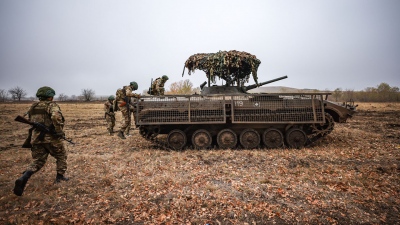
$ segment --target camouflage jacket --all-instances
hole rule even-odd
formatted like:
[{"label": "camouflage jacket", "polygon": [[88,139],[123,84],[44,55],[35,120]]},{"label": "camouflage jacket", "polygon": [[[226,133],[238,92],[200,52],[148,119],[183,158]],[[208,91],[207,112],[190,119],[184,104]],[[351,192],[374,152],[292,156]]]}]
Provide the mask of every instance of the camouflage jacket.
[{"label": "camouflage jacket", "polygon": [[[125,92],[125,96],[129,97],[129,100],[131,96],[132,97],[139,98],[140,96],[140,94],[138,94],[134,93],[131,87],[132,86],[124,86],[123,88]],[[125,101],[124,99],[117,96],[117,99],[116,100],[121,107],[121,103],[124,103]]]},{"label": "camouflage jacket", "polygon": [[164,85],[166,82],[166,80],[164,80],[161,78],[157,78],[153,83],[152,88],[154,89],[152,90],[157,90],[164,87]]},{"label": "camouflage jacket", "polygon": [[[32,104],[27,113],[29,117],[30,121],[39,123],[43,124],[48,127],[53,127],[56,132],[63,132],[64,122],[65,120],[63,116],[60,108],[58,104],[52,101],[45,100]],[[45,134],[43,139],[39,140],[40,131],[38,131],[35,129],[32,133],[31,145],[32,144],[49,143],[61,141],[60,139],[49,134]]]},{"label": "camouflage jacket", "polygon": [[113,113],[113,111],[111,111],[111,106],[112,108],[113,103],[108,100],[104,103],[104,110],[106,114],[109,114],[110,112]]}]

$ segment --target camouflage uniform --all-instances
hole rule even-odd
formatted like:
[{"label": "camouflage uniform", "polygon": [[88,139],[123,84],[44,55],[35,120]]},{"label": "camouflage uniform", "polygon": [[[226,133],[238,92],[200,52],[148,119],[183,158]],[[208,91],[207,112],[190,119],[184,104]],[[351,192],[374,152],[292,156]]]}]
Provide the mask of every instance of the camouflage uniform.
[{"label": "camouflage uniform", "polygon": [[[32,137],[32,157],[34,161],[31,163],[27,169],[36,172],[41,169],[44,165],[46,161],[49,154],[56,158],[56,166],[57,174],[64,175],[67,168],[67,153],[64,144],[61,139],[54,137],[49,134],[45,134],[43,140],[40,140],[39,136],[41,131],[33,130]],[[64,119],[59,106],[55,102],[49,101],[41,101],[33,107],[28,111],[28,114],[31,122],[36,122],[41,123],[48,127],[54,126],[55,131],[58,133],[63,133]]]},{"label": "camouflage uniform", "polygon": [[[138,87],[136,83],[137,82],[131,82],[131,86],[125,86],[123,87],[125,94],[128,98],[129,103],[124,101],[126,100],[117,96],[116,102],[117,100],[118,107],[122,114],[123,119],[123,123],[118,134],[119,137],[124,138],[125,138],[124,134],[129,134],[129,129],[131,125],[131,116],[135,108],[131,105],[130,101],[131,97],[140,98],[140,94],[133,93],[134,90],[137,90]],[[130,115],[128,115],[127,103],[129,106]],[[133,83],[136,84],[136,85],[132,85]]]},{"label": "camouflage uniform", "polygon": [[127,136],[131,135],[129,133],[129,132],[131,128],[132,122],[133,120],[134,125],[133,123],[134,130],[136,127],[135,123],[134,110],[135,110],[133,106],[131,106],[130,109],[130,115],[126,115],[128,116],[130,121],[124,133]]},{"label": "camouflage uniform", "polygon": [[[42,133],[34,128],[32,133],[31,142],[31,153],[33,161],[27,168],[22,177],[16,180],[15,184],[14,193],[19,196],[22,195],[24,188],[30,176],[40,170],[45,164],[49,154],[56,159],[56,172],[57,170],[56,182],[69,180],[64,175],[67,169],[67,154],[66,149],[62,140],[47,133]],[[53,128],[57,134],[64,136],[63,128],[64,126],[64,118],[60,108],[52,99],[55,94],[54,90],[48,87],[41,87],[36,95],[40,98],[40,102],[32,104],[27,113],[29,117],[30,121],[40,123],[50,128]],[[43,90],[47,90],[47,94],[43,94]]]},{"label": "camouflage uniform", "polygon": [[160,79],[160,77],[155,80],[152,85],[151,91],[152,92],[148,94],[155,95],[164,95],[165,88],[164,87],[164,86],[166,82],[169,78],[165,75],[163,75]]},{"label": "camouflage uniform", "polygon": [[110,96],[108,100],[104,103],[105,119],[107,123],[107,129],[110,135],[114,132],[115,122],[115,115],[114,110],[112,106],[113,106],[113,102],[111,102],[115,99],[110,97],[112,96]]}]

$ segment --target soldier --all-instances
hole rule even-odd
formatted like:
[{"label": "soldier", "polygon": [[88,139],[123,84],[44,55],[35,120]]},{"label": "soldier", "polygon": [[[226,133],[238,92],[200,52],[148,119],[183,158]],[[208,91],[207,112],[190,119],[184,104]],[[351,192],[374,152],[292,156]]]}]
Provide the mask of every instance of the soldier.
[{"label": "soldier", "polygon": [[39,88],[36,94],[40,101],[31,105],[27,113],[30,121],[40,123],[50,128],[53,128],[57,133],[56,137],[47,133],[43,133],[35,129],[33,130],[31,140],[31,152],[33,161],[24,172],[22,176],[15,181],[14,194],[21,196],[23,192],[27,182],[31,176],[42,168],[46,162],[49,154],[56,159],[56,169],[57,173],[55,181],[56,183],[69,180],[68,178],[64,176],[67,169],[67,154],[65,146],[59,136],[65,136],[63,131],[64,123],[64,119],[60,107],[53,100],[55,92],[52,88],[46,86]]},{"label": "soldier", "polygon": [[113,131],[115,124],[115,115],[113,105],[113,100],[116,98],[112,95],[108,97],[108,100],[104,103],[105,119],[107,123],[107,129],[110,135],[112,135],[114,131]]},{"label": "soldier", "polygon": [[165,75],[163,75],[160,79],[160,77],[155,80],[152,84],[151,89],[148,93],[148,94],[155,95],[164,95],[164,91],[165,91],[164,85],[169,78]]},{"label": "soldier", "polygon": [[119,110],[121,111],[124,122],[120,129],[118,133],[118,137],[122,138],[120,139],[125,139],[125,135],[123,134],[128,134],[129,136],[129,130],[126,128],[130,127],[131,121],[131,116],[130,116],[134,109],[130,101],[131,97],[140,98],[140,95],[132,92],[138,89],[138,84],[135,82],[130,82],[130,86],[125,86],[121,89],[117,89],[117,95],[116,99],[118,106]]}]

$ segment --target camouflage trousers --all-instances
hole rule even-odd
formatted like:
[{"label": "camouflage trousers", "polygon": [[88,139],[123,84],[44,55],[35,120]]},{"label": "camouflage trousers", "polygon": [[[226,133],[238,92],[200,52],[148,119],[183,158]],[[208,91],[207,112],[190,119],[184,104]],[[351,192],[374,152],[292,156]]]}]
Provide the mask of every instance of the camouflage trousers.
[{"label": "camouflage trousers", "polygon": [[132,119],[132,117],[134,122],[133,109],[134,111],[133,106],[130,110],[129,116],[126,107],[120,109],[122,114],[122,120],[123,118],[122,124],[120,130],[121,131],[126,134],[128,134],[131,127],[131,123]]},{"label": "camouflage trousers", "polygon": [[35,172],[39,171],[45,164],[47,160],[49,154],[55,158],[56,160],[56,170],[58,174],[64,175],[66,170],[67,170],[67,154],[66,149],[63,142],[62,141],[58,141],[56,142],[51,143],[33,144],[33,145],[31,149],[31,153],[33,160],[33,162],[28,166],[27,170],[31,170]]},{"label": "camouflage trousers", "polygon": [[111,130],[112,132],[115,126],[115,116],[111,116],[107,114],[105,114],[105,119],[107,123],[107,130],[111,132]]}]

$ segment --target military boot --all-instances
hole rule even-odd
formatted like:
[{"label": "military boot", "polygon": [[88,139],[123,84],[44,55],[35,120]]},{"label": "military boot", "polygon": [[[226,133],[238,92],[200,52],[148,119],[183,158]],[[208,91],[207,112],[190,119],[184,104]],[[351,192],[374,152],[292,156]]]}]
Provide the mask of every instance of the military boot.
[{"label": "military boot", "polygon": [[108,131],[110,136],[114,134],[113,133],[112,129],[108,128],[107,129]]},{"label": "military boot", "polygon": [[55,181],[55,183],[58,183],[62,181],[67,181],[70,179],[61,174],[57,173]]},{"label": "military boot", "polygon": [[122,139],[126,139],[126,137],[125,137],[123,132],[121,131],[119,131],[117,136],[121,138]]},{"label": "military boot", "polygon": [[27,183],[27,182],[31,176],[34,172],[30,170],[28,170],[24,172],[22,176],[15,181],[15,186],[13,191],[15,195],[20,196],[22,195],[25,187]]}]

